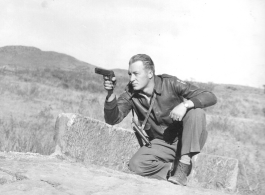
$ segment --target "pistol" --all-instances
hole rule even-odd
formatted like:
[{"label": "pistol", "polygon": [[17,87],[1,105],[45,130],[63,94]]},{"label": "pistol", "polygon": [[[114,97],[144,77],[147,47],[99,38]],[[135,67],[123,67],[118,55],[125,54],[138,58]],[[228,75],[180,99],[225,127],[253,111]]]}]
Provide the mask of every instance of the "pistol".
[{"label": "pistol", "polygon": [[[110,70],[103,69],[99,68],[95,68],[95,73],[105,76],[107,76],[109,81],[112,81],[112,78],[115,77],[114,71]],[[108,94],[107,98],[109,98],[109,97],[113,92],[113,88],[112,90],[108,90]]]},{"label": "pistol", "polygon": [[110,81],[111,81],[113,77],[115,77],[114,71],[110,70],[103,69],[101,68],[95,68],[95,73],[105,76],[107,76]]}]

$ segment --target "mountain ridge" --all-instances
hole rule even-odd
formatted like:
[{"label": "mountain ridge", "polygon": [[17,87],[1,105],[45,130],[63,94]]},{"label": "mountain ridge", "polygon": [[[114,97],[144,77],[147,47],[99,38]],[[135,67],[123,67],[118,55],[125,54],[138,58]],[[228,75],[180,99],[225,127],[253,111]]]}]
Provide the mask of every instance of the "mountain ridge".
[{"label": "mountain ridge", "polygon": [[36,47],[29,46],[15,45],[0,47],[0,66],[10,66],[18,68],[25,68],[34,69],[39,68],[62,69],[66,70],[85,69],[92,69],[97,66],[95,66],[86,62],[81,61],[69,55],[57,52],[51,51],[44,51]]}]

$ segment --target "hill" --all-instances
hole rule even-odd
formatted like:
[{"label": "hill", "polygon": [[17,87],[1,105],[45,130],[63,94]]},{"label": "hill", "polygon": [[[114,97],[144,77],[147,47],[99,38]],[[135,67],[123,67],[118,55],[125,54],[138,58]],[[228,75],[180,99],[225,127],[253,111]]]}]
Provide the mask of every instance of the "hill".
[{"label": "hill", "polygon": [[[104,90],[101,85],[102,81],[102,76],[94,74],[94,70],[96,66],[79,60],[71,56],[64,54],[52,51],[43,51],[35,47],[21,46],[7,46],[3,47],[0,47],[0,71],[5,74],[14,74],[18,76],[25,81],[32,81],[58,87],[69,88],[74,88],[78,90],[86,90],[88,89],[94,92],[103,92]],[[128,80],[127,75],[127,70],[118,69],[114,69],[116,75],[120,80],[118,85]],[[124,91],[121,89],[117,91]]]},{"label": "hill", "polygon": [[[94,73],[94,68],[98,66],[96,66],[79,60],[71,56],[65,54],[52,51],[43,51],[38,48],[34,47],[22,46],[5,46],[0,48],[0,67],[9,70],[23,70],[27,69],[31,70],[42,69],[53,69],[51,70],[57,69],[65,71],[83,72],[84,71],[91,73]],[[117,76],[122,77],[127,76],[127,70],[118,69],[114,69]]]},{"label": "hill", "polygon": [[34,47],[20,46],[6,46],[0,48],[0,66],[6,66],[20,69],[22,68],[37,69],[35,68],[42,69],[48,68],[53,69],[73,70],[80,69],[93,69],[95,66],[85,62],[80,61],[73,57],[68,55],[52,51],[43,51],[39,49]]}]

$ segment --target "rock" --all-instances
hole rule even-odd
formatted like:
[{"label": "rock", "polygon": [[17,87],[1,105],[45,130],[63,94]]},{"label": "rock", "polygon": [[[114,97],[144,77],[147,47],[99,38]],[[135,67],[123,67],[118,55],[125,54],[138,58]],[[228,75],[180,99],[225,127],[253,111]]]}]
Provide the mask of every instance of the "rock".
[{"label": "rock", "polygon": [[221,195],[225,193],[199,188],[178,186],[169,182],[142,177],[137,175],[129,174],[100,166],[89,164],[85,165],[70,158],[57,158],[58,155],[46,156],[30,153],[0,152],[0,156],[5,157],[6,158],[0,158],[0,176],[5,178],[9,182],[0,183],[0,195],[57,195],[111,195],[115,194],[138,195],[154,195],[174,195],[178,194],[187,195]]},{"label": "rock", "polygon": [[237,159],[220,156],[201,153],[200,154],[195,156],[195,158],[193,158],[193,168],[191,174],[189,178],[189,185],[194,186],[198,186],[209,189],[225,190],[229,192],[233,192],[236,188],[238,171],[238,161]]},{"label": "rock", "polygon": [[[133,131],[115,127],[94,119],[71,113],[64,113],[57,117],[56,126],[56,134],[55,139],[57,142],[56,150],[54,155],[59,154],[67,156],[78,160],[86,165],[89,164],[94,164],[129,173],[127,166],[129,160],[138,149],[139,145]],[[238,160],[230,158],[206,154],[198,154],[193,160],[193,168],[188,181],[188,186],[193,187],[200,187],[222,191],[231,192],[235,190],[236,186],[238,170]]]}]

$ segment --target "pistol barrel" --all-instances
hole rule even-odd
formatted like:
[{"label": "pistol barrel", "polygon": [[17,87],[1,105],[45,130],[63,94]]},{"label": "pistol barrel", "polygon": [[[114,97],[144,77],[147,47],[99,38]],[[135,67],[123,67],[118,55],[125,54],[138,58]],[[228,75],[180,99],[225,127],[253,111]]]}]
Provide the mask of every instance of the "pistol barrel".
[{"label": "pistol barrel", "polygon": [[109,76],[114,77],[115,75],[114,76],[114,71],[110,70],[103,69],[101,68],[95,68],[95,73],[106,76]]}]

